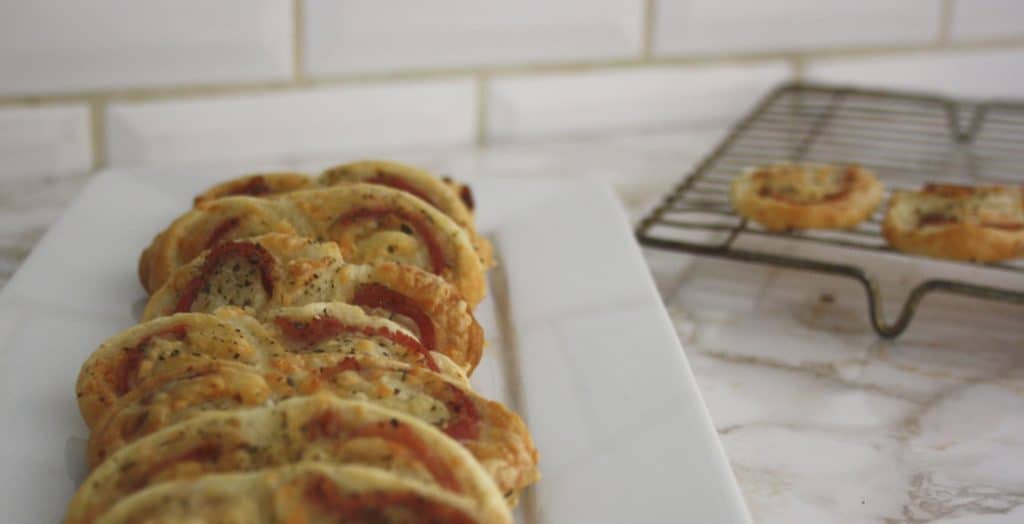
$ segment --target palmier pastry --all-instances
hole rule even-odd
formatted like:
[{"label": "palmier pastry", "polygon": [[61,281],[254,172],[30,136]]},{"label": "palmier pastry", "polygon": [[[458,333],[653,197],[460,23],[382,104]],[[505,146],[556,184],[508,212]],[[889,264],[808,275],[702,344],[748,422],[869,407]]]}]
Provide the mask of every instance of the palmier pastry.
[{"label": "palmier pastry", "polygon": [[273,407],[209,412],[156,432],[121,449],[92,472],[71,501],[65,523],[70,524],[94,522],[120,499],[163,482],[196,478],[206,474],[240,471],[253,471],[309,461],[333,464],[356,464],[375,468],[466,498],[475,512],[491,521],[508,520],[508,510],[496,486],[466,449],[440,431],[416,418],[366,402],[345,401],[328,394],[286,400]]},{"label": "palmier pastry", "polygon": [[285,398],[327,391],[343,399],[364,400],[411,415],[433,425],[464,445],[494,479],[502,493],[512,495],[537,479],[537,452],[521,419],[499,403],[487,400],[472,391],[464,380],[436,373],[421,367],[375,356],[332,353],[307,353],[297,356],[294,367],[280,366],[267,369],[230,362],[211,362],[204,365],[166,369],[138,384],[111,407],[110,414],[98,424],[89,441],[88,460],[90,467],[95,467],[116,450],[144,436],[211,410],[229,410],[273,404]]},{"label": "palmier pastry", "polygon": [[470,187],[447,178],[440,179],[424,170],[395,162],[375,160],[367,160],[332,167],[316,178],[294,173],[274,173],[247,175],[218,184],[195,198],[196,205],[223,197],[244,195],[248,196],[273,197],[299,190],[315,189],[353,183],[365,183],[386,186],[412,194],[432,205],[467,230],[485,266],[493,265],[491,244],[476,232],[473,217],[475,201]]},{"label": "palmier pastry", "polygon": [[839,229],[852,228],[869,217],[881,200],[883,193],[882,185],[870,171],[857,166],[842,167],[819,164],[795,164],[785,163],[748,169],[731,183],[731,197],[733,205],[739,214],[760,224],[772,231],[815,229]]},{"label": "palmier pastry", "polygon": [[[310,354],[367,355],[398,360],[431,369],[465,383],[462,369],[441,353],[430,352],[415,342],[415,338],[396,324],[384,322],[356,324],[357,330],[350,329],[352,318],[338,314],[342,304],[329,304],[312,311],[285,309],[274,312],[265,325],[235,308],[219,310],[216,315],[200,313],[184,313],[155,319],[130,328],[107,340],[87,360],[80,371],[76,387],[79,409],[88,427],[94,428],[109,414],[118,401],[146,381],[169,374],[199,372],[216,363],[235,363],[259,368],[274,390],[292,390],[295,386],[289,374],[292,369],[305,369]],[[340,329],[331,329],[312,346],[307,346],[304,341],[279,340],[280,332],[275,331],[274,318],[297,319],[324,318],[337,319]],[[373,326],[373,332],[368,334],[361,328]]]},{"label": "palmier pastry", "polygon": [[344,466],[308,462],[256,472],[208,475],[195,480],[181,480],[165,482],[136,493],[115,505],[99,522],[103,524],[171,523],[280,524],[334,522],[370,522],[384,524],[431,523],[464,524],[502,524],[511,522],[511,516],[484,513],[472,499],[380,469],[354,465]]},{"label": "palmier pastry", "polygon": [[289,193],[275,199],[235,196],[204,202],[173,222],[169,228],[156,237],[140,258],[139,276],[147,290],[153,292],[166,282],[173,270],[191,261],[202,251],[226,241],[273,232],[290,233],[309,238],[337,242],[347,262],[390,261],[419,267],[452,282],[471,305],[478,304],[485,294],[484,267],[466,231],[430,204],[406,192],[378,185],[360,183],[319,190]]},{"label": "palmier pastry", "polygon": [[[198,204],[230,196],[252,196],[271,197],[299,190],[314,189],[349,183],[361,182],[387,186],[411,193],[432,204],[460,224],[471,222],[475,204],[471,188],[448,178],[439,179],[427,171],[396,162],[376,160],[366,160],[336,166],[326,170],[317,178],[298,173],[286,172],[266,173],[247,175],[217,184],[196,197],[193,203]],[[455,204],[450,195],[446,194],[442,187],[453,194],[461,205]]]},{"label": "palmier pastry", "polygon": [[901,251],[948,259],[982,262],[994,262],[1024,256],[1024,188],[1008,186],[982,186],[976,187],[929,184],[919,192],[901,191],[894,192],[889,203],[883,227],[883,236],[891,246]]},{"label": "palmier pastry", "polygon": [[315,189],[320,187],[313,178],[305,174],[290,172],[276,172],[247,175],[217,184],[195,197],[194,202],[196,206],[221,198],[232,196],[272,197],[299,190]]},{"label": "palmier pastry", "polygon": [[[452,285],[437,276],[412,266],[385,262],[363,265],[344,263],[335,244],[279,234],[271,234],[249,239],[221,243],[174,272],[163,287],[151,296],[143,313],[143,320],[180,312],[212,312],[222,306],[237,306],[260,318],[266,317],[268,311],[283,306],[295,306],[318,302],[344,302],[359,306],[369,313],[397,321],[412,331],[427,349],[443,353],[460,365],[472,370],[480,360],[483,344],[483,333],[470,308]],[[318,333],[323,324],[311,316],[300,320],[314,323],[309,331],[295,330],[297,335]]]},{"label": "palmier pastry", "polygon": [[371,160],[336,166],[323,172],[319,179],[320,186],[331,186],[350,183],[367,183],[387,186],[410,193],[431,204],[467,230],[485,267],[493,266],[493,249],[489,242],[477,233],[473,219],[474,199],[471,189],[467,186],[448,179],[439,179],[424,170],[394,162]]}]

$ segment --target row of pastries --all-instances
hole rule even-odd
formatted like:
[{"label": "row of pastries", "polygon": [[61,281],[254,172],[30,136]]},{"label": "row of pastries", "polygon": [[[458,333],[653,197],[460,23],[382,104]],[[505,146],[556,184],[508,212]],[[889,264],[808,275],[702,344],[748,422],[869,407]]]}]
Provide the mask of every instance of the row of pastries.
[{"label": "row of pastries", "polygon": [[86,452],[90,474],[69,503],[65,523],[205,522],[302,523],[329,522],[509,522],[520,491],[539,479],[537,452],[523,420],[510,409],[473,391],[468,378],[483,356],[484,332],[472,313],[486,292],[486,272],[493,264],[492,246],[474,230],[472,194],[468,187],[395,162],[365,161],[329,169],[318,177],[289,173],[253,175],[221,183],[195,198],[194,206],[161,232],[139,258],[139,278],[150,295],[140,323],[108,339],[84,362],[75,388],[80,412],[91,432]]}]

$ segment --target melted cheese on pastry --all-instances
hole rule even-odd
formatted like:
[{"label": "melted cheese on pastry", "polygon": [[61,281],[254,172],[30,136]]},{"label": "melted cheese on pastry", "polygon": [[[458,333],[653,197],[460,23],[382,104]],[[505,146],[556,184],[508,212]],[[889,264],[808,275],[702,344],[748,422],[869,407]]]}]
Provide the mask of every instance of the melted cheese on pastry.
[{"label": "melted cheese on pastry", "polygon": [[305,461],[366,465],[399,474],[403,477],[469,497],[479,512],[500,517],[508,514],[499,491],[477,462],[465,449],[433,427],[403,413],[369,403],[340,400],[329,393],[286,400],[273,407],[221,412],[209,412],[151,434],[119,450],[91,473],[69,505],[67,523],[83,523],[104,512],[118,500],[148,486],[171,480],[195,477],[202,474],[267,468]]},{"label": "melted cheese on pastry", "polygon": [[236,306],[259,318],[264,318],[273,308],[323,302],[343,302],[358,305],[366,312],[388,318],[410,329],[428,349],[440,352],[471,371],[479,361],[483,345],[483,334],[471,311],[471,307],[451,284],[436,276],[412,266],[383,262],[367,265],[346,264],[343,260],[338,246],[332,243],[318,243],[290,235],[270,234],[249,239],[222,243],[175,272],[165,286],[152,295],[143,313],[143,321],[178,312],[211,312],[222,306]]}]

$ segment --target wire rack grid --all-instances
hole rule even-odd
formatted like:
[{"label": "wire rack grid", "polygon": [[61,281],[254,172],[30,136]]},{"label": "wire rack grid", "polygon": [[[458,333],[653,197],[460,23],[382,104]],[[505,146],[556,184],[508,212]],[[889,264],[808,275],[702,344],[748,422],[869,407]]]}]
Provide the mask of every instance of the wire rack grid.
[{"label": "wire rack grid", "polygon": [[[723,140],[638,226],[637,239],[646,246],[848,277],[859,281],[866,291],[870,322],[877,333],[886,338],[896,337],[906,329],[923,297],[932,292],[945,292],[1024,305],[1024,291],[935,276],[924,280],[910,291],[894,323],[886,322],[879,283],[871,274],[856,265],[769,249],[749,249],[738,245],[743,237],[781,237],[799,242],[907,256],[888,247],[881,235],[884,204],[892,190],[919,190],[925,183],[979,184],[1024,184],[1024,103],[997,101],[965,101],[929,95],[798,83],[783,85],[766,96]],[[731,180],[745,168],[781,161],[858,164],[873,170],[886,186],[886,198],[877,211],[855,229],[774,233],[736,214],[728,198]],[[1024,278],[1024,260],[983,266]]]}]

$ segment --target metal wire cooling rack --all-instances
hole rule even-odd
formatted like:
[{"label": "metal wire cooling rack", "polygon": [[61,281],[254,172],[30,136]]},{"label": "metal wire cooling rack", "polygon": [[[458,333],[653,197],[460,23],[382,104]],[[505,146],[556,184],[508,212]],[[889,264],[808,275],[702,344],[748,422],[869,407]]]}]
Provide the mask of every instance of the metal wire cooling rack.
[{"label": "metal wire cooling rack", "polygon": [[[640,224],[636,233],[642,245],[736,260],[813,271],[852,278],[861,282],[867,294],[870,320],[875,331],[883,337],[896,337],[907,328],[921,299],[930,292],[939,291],[1024,305],[1024,291],[976,284],[961,280],[928,278],[911,290],[894,324],[886,323],[880,288],[875,278],[859,266],[769,249],[751,249],[737,246],[737,241],[748,236],[777,237],[846,249],[876,251],[908,256],[889,249],[880,233],[888,192],[894,189],[914,190],[929,182],[969,184],[1021,184],[1024,180],[1024,103],[963,101],[927,95],[804,84],[788,84],[767,95],[688,176]],[[746,167],[782,161],[808,161],[839,164],[859,164],[874,170],[887,188],[886,198],[873,216],[853,230],[773,233],[737,215],[729,202],[729,189],[732,179]],[[1024,284],[1024,260],[983,266],[1014,274],[1010,277]]]}]

